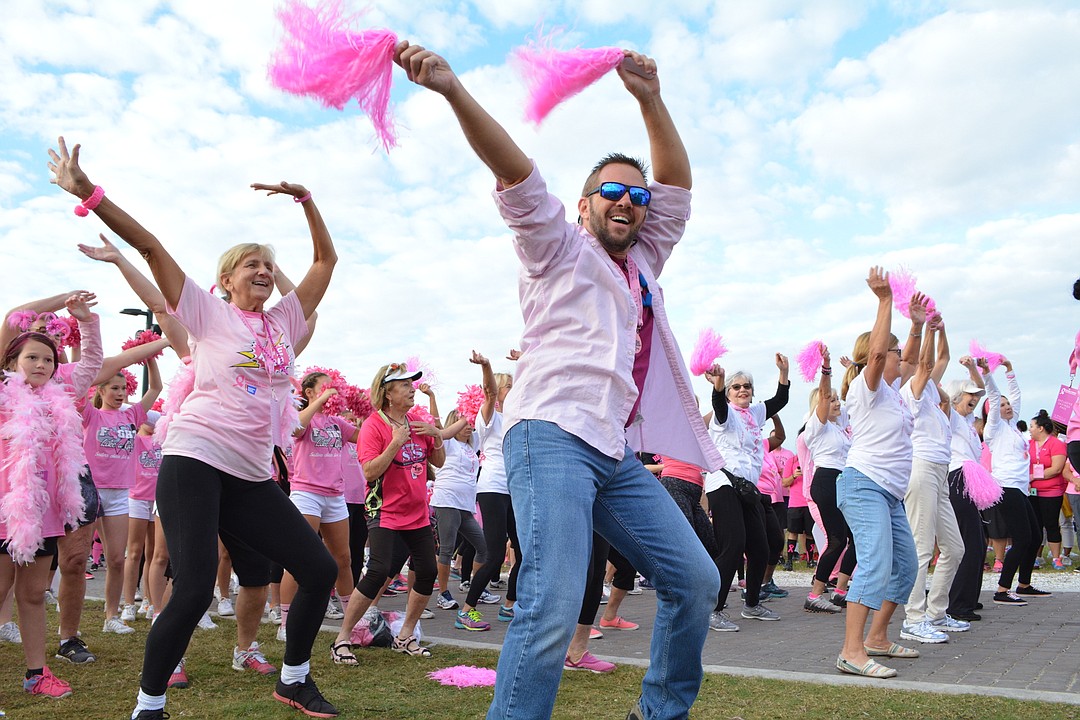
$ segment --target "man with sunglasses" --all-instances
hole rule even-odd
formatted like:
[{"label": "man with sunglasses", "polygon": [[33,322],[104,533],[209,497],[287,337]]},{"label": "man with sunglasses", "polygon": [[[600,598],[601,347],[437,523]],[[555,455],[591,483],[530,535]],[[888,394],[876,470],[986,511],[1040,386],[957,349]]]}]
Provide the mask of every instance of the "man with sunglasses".
[{"label": "man with sunglasses", "polygon": [[560,678],[574,629],[586,580],[592,530],[609,540],[656,588],[658,605],[648,670],[630,718],[686,718],[702,679],[701,651],[720,584],[716,567],[672,499],[630,449],[645,449],[715,471],[724,464],[702,423],[656,279],[684,230],[689,211],[691,172],[685,148],[662,100],[654,61],[629,50],[617,73],[640,108],[648,136],[656,182],[647,188],[643,163],[623,155],[608,155],[592,169],[576,205],[580,224],[567,223],[565,208],[548,190],[535,165],[468,92],[441,56],[402,41],[394,55],[411,80],[446,97],[472,148],[497,178],[496,204],[514,235],[514,247],[522,266],[518,287],[525,326],[514,389],[506,400],[504,455],[522,551],[516,611],[502,648],[490,718],[550,718]]}]

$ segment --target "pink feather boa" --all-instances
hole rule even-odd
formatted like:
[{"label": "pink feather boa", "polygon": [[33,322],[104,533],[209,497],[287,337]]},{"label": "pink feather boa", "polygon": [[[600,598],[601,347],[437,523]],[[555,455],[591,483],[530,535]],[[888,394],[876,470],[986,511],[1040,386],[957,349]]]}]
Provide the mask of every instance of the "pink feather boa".
[{"label": "pink feather boa", "polygon": [[690,371],[693,375],[701,376],[720,358],[728,351],[721,336],[711,329],[707,328],[701,330],[700,334],[691,354]]},{"label": "pink feather boa", "polygon": [[459,415],[467,420],[471,425],[475,425],[476,418],[484,401],[485,397],[482,388],[478,385],[467,385],[465,391],[458,393],[458,401],[457,408]]},{"label": "pink feather boa", "polygon": [[[44,513],[51,507],[57,508],[64,523],[73,525],[84,517],[85,506],[78,479],[85,462],[81,441],[81,419],[72,402],[72,398],[60,383],[50,382],[37,389],[31,388],[20,373],[5,373],[6,381],[0,385],[0,407],[3,413],[0,436],[5,452],[1,460],[10,487],[0,502],[0,521],[6,523],[10,553],[15,563],[33,563],[36,551],[43,546],[42,528]],[[44,478],[50,469],[56,478],[56,496],[50,497]]]},{"label": "pink feather boa", "polygon": [[168,429],[172,419],[180,409],[184,401],[194,388],[195,376],[191,355],[182,358],[182,364],[168,385],[168,392],[160,410],[162,414],[155,426],[154,433],[154,441],[159,445],[163,445],[167,436]]},{"label": "pink feather boa", "polygon": [[815,340],[804,347],[798,354],[796,358],[801,374],[804,380],[809,383],[815,379],[818,371],[823,366],[823,359],[821,351],[822,345],[821,341]]},{"label": "pink feather boa", "polygon": [[391,112],[389,106],[394,50],[399,38],[389,30],[351,30],[350,26],[356,16],[343,16],[340,0],[323,0],[313,9],[298,0],[288,0],[276,13],[286,34],[268,66],[268,75],[275,86],[289,93],[314,97],[325,106],[341,110],[353,99],[370,119],[381,143],[386,151],[397,145]]},{"label": "pink feather boa", "polygon": [[491,669],[472,666],[454,666],[427,673],[430,679],[436,680],[445,686],[466,687],[475,687],[494,686],[496,678],[496,671]]},{"label": "pink feather boa", "polygon": [[530,42],[512,51],[511,60],[528,86],[529,94],[525,115],[527,120],[537,125],[561,102],[579,93],[619,65],[624,56],[623,50],[616,47],[562,51],[556,50],[551,44],[557,32]]},{"label": "pink feather boa", "polygon": [[1002,354],[990,352],[976,340],[970,340],[969,351],[971,356],[976,359],[986,359],[990,373],[1001,365],[1004,358]]},{"label": "pink feather boa", "polygon": [[976,506],[980,511],[989,508],[998,502],[1001,498],[1003,491],[1001,487],[988,471],[977,462],[966,459],[962,464],[962,469],[964,481],[964,493]]}]

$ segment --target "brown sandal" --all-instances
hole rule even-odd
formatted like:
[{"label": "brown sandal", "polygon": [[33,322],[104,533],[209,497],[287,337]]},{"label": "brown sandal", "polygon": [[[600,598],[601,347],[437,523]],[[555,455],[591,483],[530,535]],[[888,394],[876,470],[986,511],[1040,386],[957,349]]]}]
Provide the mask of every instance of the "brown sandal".
[{"label": "brown sandal", "polygon": [[342,641],[332,644],[331,650],[331,656],[334,663],[338,665],[355,666],[359,664],[357,659],[352,650],[352,644],[348,641]]}]

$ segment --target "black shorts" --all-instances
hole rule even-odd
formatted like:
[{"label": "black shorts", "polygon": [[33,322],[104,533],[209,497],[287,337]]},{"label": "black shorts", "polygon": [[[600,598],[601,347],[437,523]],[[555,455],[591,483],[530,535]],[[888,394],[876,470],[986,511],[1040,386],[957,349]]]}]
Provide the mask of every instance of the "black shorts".
[{"label": "black shorts", "polygon": [[[53,557],[57,555],[57,537],[44,538],[43,546],[35,552],[35,558]],[[9,555],[9,541],[4,541],[0,543],[0,554]]]},{"label": "black shorts", "polygon": [[801,534],[811,534],[814,524],[813,518],[807,506],[801,507],[789,507],[787,515],[787,529],[790,534],[798,535]]},{"label": "black shorts", "polygon": [[1004,539],[1008,539],[1010,536],[1006,519],[1000,509],[1000,503],[982,511],[983,521],[988,523],[988,530],[987,534],[989,538],[999,540]]}]

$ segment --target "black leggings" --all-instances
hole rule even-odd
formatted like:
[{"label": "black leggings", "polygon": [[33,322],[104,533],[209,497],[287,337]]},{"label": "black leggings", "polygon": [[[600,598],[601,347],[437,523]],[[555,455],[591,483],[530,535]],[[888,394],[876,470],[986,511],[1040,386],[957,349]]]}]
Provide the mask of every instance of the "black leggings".
[{"label": "black leggings", "polygon": [[814,579],[826,584],[842,553],[843,558],[839,572],[849,576],[853,573],[857,560],[853,535],[842,513],[837,506],[836,480],[841,470],[825,467],[817,467],[811,482],[811,498],[817,504],[823,527],[827,536],[826,548],[820,556]]},{"label": "black leggings", "polygon": [[1046,542],[1051,543],[1060,543],[1062,539],[1060,521],[1060,515],[1062,508],[1062,496],[1052,497],[1028,496],[1040,525],[1040,531],[1036,533],[1035,543],[1037,546],[1042,544],[1042,530],[1046,531]]},{"label": "black leggings", "polygon": [[[777,514],[770,498],[763,494],[761,499],[768,549],[767,565],[774,566],[781,562],[785,536]],[[782,508],[784,503],[778,503]]]},{"label": "black leggings", "polygon": [[487,562],[474,573],[466,600],[466,606],[476,607],[481,594],[491,580],[498,577],[506,553],[505,548],[508,538],[515,553],[515,562],[509,574],[506,596],[506,600],[512,602],[516,600],[516,585],[521,556],[511,498],[509,494],[484,492],[477,494],[477,502],[480,507],[487,550]]},{"label": "black leggings", "polygon": [[986,530],[981,513],[965,492],[965,486],[962,467],[949,472],[948,478],[950,502],[956,516],[957,522],[964,545],[964,551],[950,590],[948,611],[949,615],[966,615],[975,612],[981,589],[983,570],[987,544]]},{"label": "black leggings", "polygon": [[715,558],[718,553],[716,545],[716,537],[708,516],[700,502],[703,490],[702,486],[675,477],[661,476],[660,483],[666,489],[690,524],[710,556]]},{"label": "black leggings", "polygon": [[637,573],[631,563],[613,547],[604,537],[593,532],[593,544],[586,586],[578,621],[579,625],[591,625],[595,621],[602,599],[606,568],[609,561],[615,566],[615,573],[612,580],[612,586],[626,592],[633,590]]},{"label": "black leggings", "polygon": [[369,558],[366,572],[355,588],[368,599],[373,600],[379,597],[386,579],[397,573],[404,563],[400,544],[403,542],[411,559],[410,566],[415,575],[412,589],[421,595],[431,596],[437,572],[434,540],[431,525],[409,530],[398,530],[376,527],[368,527]]},{"label": "black leggings", "polygon": [[365,555],[364,550],[367,543],[368,535],[366,507],[363,503],[346,503],[349,514],[349,540],[352,577],[354,586],[359,582],[364,566]]},{"label": "black leggings", "polygon": [[150,695],[164,695],[170,675],[184,653],[197,623],[212,600],[217,571],[217,543],[219,534],[227,546],[236,539],[289,571],[299,584],[288,617],[284,663],[295,666],[308,662],[337,573],[336,563],[319,537],[280,488],[272,482],[251,482],[227,474],[195,459],[166,455],[160,467],[157,488],[157,503],[174,573],[172,597],[155,621],[147,637],[141,680],[141,690]]},{"label": "black leggings", "polygon": [[997,506],[1002,514],[1012,541],[1011,548],[1006,552],[999,581],[1000,586],[1011,589],[1014,573],[1020,586],[1030,584],[1034,561],[1041,543],[1041,530],[1038,520],[1030,502],[1022,491],[1016,488],[1005,488]]},{"label": "black leggings", "polygon": [[743,503],[730,485],[724,485],[708,494],[709,505],[713,520],[713,526],[717,545],[719,549],[716,562],[721,578],[717,609],[723,609],[732,582],[737,571],[742,565],[744,554],[746,558],[746,606],[753,607],[758,604],[769,551],[765,528],[764,511],[760,502]]}]

